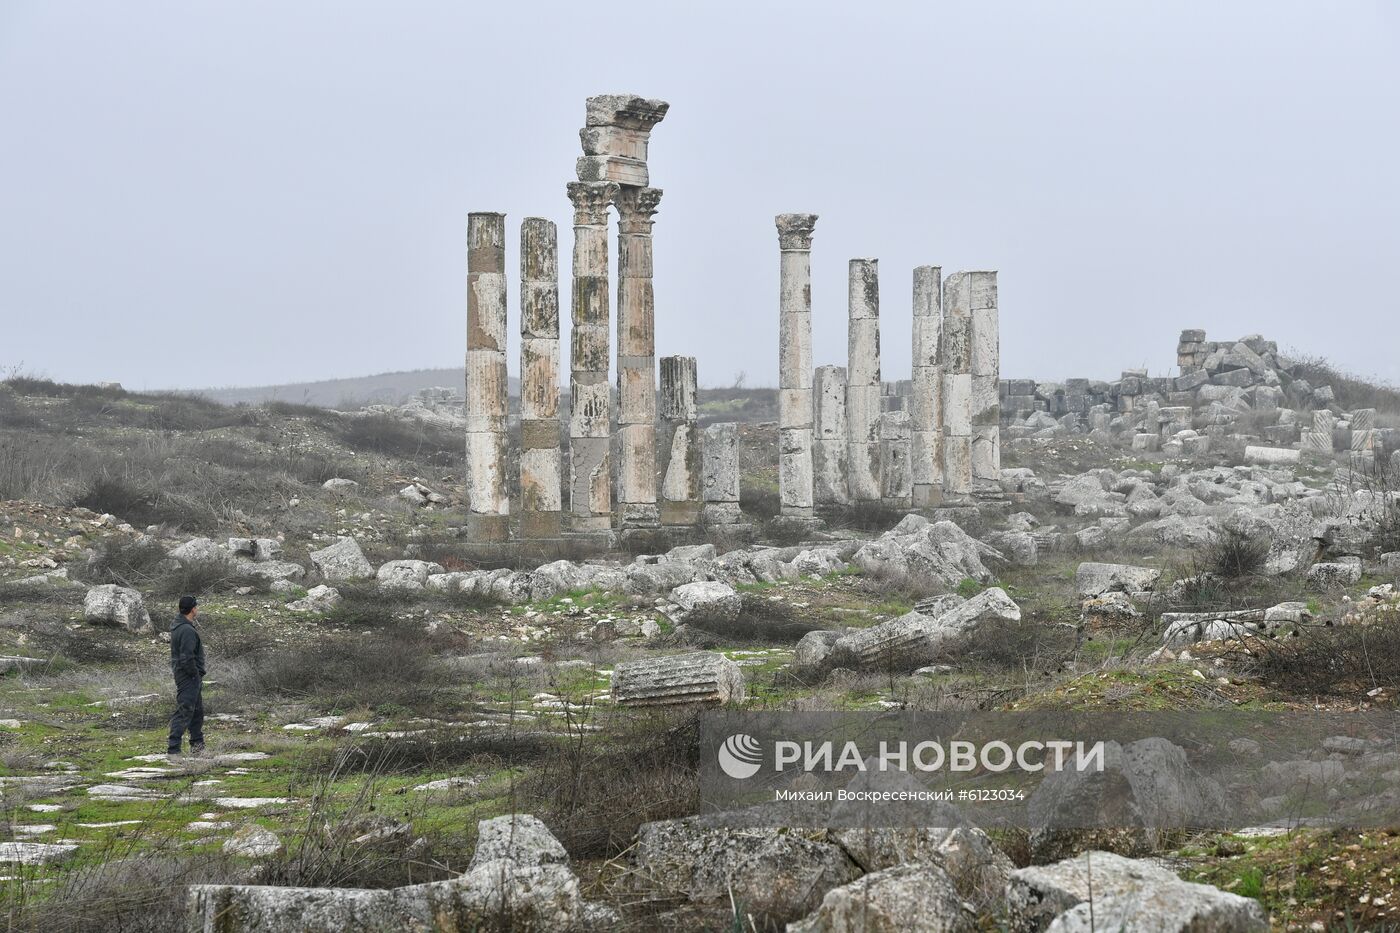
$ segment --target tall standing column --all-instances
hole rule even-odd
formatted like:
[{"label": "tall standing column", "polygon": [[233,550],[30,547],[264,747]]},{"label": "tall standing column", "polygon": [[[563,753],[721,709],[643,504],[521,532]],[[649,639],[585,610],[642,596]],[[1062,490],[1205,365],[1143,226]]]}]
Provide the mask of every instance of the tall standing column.
[{"label": "tall standing column", "polygon": [[912,504],[914,508],[927,508],[941,503],[943,486],[942,397],[941,335],[943,325],[941,268],[936,266],[915,267],[913,278],[913,362],[910,406],[911,438]]},{"label": "tall standing column", "polygon": [[470,213],[468,219],[468,277],[466,365],[466,484],[469,503],[468,530],[472,540],[494,542],[508,539],[509,503],[506,480],[506,431],[508,391],[506,357],[505,214],[496,213]]},{"label": "tall standing column", "polygon": [[814,502],[823,505],[837,505],[849,502],[845,464],[847,448],[846,399],[846,367],[826,365],[816,368],[814,376],[813,401],[814,434],[813,449],[813,484]]},{"label": "tall standing column", "polygon": [[656,212],[662,193],[658,188],[623,186],[616,197],[615,204],[619,213],[618,256],[618,335],[617,378],[619,401],[618,429],[620,437],[619,517],[621,527],[655,527],[659,521],[656,493],[656,420],[657,414],[655,360],[652,214]]},{"label": "tall standing column", "polygon": [[848,328],[848,357],[846,399],[848,488],[851,500],[857,502],[881,499],[879,418],[881,411],[881,390],[879,335],[878,259],[852,259],[849,264]]},{"label": "tall standing column", "polygon": [[997,273],[993,271],[977,271],[968,273],[970,279],[971,353],[971,459],[974,488],[995,492],[1000,492],[1000,436],[999,317],[997,291]]},{"label": "tall standing column", "polygon": [[555,537],[561,532],[561,458],[559,412],[559,368],[560,364],[557,243],[556,224],[543,218],[531,217],[524,220],[521,230],[521,371],[520,532],[528,537]]},{"label": "tall standing column", "polygon": [[702,504],[702,444],[697,424],[697,373],[695,357],[670,356],[660,359],[660,391],[659,400],[661,428],[660,447],[664,461],[660,503],[661,522],[667,525],[693,525],[698,523]]},{"label": "tall standing column", "polygon": [[612,511],[611,478],[611,404],[608,374],[610,356],[608,256],[608,206],[615,198],[620,187],[614,182],[570,182],[566,189],[575,209],[573,265],[570,408],[570,493],[571,529],[584,532],[610,531]]},{"label": "tall standing column", "polygon": [[943,297],[944,322],[942,335],[943,391],[943,442],[945,494],[961,498],[970,495],[973,483],[972,464],[972,408],[971,342],[972,338],[971,279],[968,273],[958,272],[948,277],[944,284]]},{"label": "tall standing column", "polygon": [[813,430],[810,255],[812,237],[817,214],[779,214],[775,219],[780,241],[779,392],[779,478],[781,515],[799,518],[811,518],[813,514],[813,484],[812,439]]}]

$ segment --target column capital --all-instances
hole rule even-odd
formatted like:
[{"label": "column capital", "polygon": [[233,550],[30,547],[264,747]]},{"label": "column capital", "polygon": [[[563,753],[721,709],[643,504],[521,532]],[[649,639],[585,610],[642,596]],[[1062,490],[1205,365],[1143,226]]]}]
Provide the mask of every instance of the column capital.
[{"label": "column capital", "polygon": [[568,182],[567,193],[575,209],[574,224],[579,225],[607,225],[607,206],[616,199],[620,186],[614,182]]},{"label": "column capital", "polygon": [[644,235],[650,233],[652,222],[651,218],[656,212],[663,192],[661,188],[622,186],[613,200],[619,214],[619,232],[623,234]]},{"label": "column capital", "polygon": [[810,250],[813,233],[818,214],[789,213],[776,215],[775,220],[779,236],[780,248],[786,250]]}]

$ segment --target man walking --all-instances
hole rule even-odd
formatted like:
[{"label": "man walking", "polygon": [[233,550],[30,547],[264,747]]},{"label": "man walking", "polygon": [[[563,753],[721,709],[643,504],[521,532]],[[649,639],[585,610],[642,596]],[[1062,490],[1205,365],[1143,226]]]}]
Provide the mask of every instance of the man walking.
[{"label": "man walking", "polygon": [[202,678],[206,670],[202,640],[194,624],[198,611],[195,597],[186,595],[180,598],[178,605],[180,615],[170,631],[171,665],[175,681],[177,708],[172,717],[168,742],[168,755],[180,756],[184,731],[188,730],[191,754],[198,756],[203,753],[204,745],[203,728]]}]

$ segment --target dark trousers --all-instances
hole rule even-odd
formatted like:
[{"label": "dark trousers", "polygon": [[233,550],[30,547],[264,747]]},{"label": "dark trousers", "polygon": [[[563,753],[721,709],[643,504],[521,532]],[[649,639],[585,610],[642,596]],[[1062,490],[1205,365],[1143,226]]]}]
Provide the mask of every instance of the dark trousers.
[{"label": "dark trousers", "polygon": [[177,673],[175,677],[177,708],[171,719],[168,747],[168,752],[179,754],[184,732],[188,729],[191,748],[203,747],[204,741],[203,730],[204,710],[202,700],[202,682],[200,677]]}]

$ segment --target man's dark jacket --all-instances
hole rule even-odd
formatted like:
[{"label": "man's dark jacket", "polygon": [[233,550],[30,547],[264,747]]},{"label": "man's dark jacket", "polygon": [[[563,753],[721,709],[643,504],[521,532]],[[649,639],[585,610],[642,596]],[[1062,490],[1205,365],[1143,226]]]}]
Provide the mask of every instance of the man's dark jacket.
[{"label": "man's dark jacket", "polygon": [[204,651],[201,638],[196,628],[187,618],[179,616],[170,631],[171,663],[172,670],[178,679],[182,676],[190,678],[203,677],[206,671]]}]

